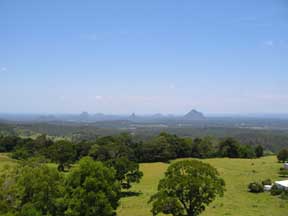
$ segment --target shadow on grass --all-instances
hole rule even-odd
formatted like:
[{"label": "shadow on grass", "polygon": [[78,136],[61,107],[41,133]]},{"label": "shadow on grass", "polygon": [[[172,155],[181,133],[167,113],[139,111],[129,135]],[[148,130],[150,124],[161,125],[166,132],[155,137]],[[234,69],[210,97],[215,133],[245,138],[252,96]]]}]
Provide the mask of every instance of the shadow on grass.
[{"label": "shadow on grass", "polygon": [[122,191],[120,196],[123,197],[129,197],[138,196],[142,194],[142,192],[127,191],[123,192]]}]

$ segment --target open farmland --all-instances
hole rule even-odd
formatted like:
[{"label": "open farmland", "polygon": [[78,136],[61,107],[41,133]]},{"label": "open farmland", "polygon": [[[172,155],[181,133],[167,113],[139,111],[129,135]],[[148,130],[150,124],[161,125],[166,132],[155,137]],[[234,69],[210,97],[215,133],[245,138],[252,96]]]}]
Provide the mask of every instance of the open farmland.
[{"label": "open farmland", "polygon": [[[217,216],[229,215],[254,216],[286,216],[288,209],[288,202],[272,196],[268,193],[254,194],[247,192],[247,185],[253,181],[260,181],[269,178],[273,180],[281,179],[277,174],[281,165],[277,161],[275,155],[258,159],[230,159],[226,158],[206,159],[202,161],[209,163],[218,169],[219,173],[224,179],[226,183],[226,191],[223,197],[218,199],[212,203],[202,215]],[[123,216],[144,216],[151,215],[150,211],[151,207],[147,202],[152,194],[156,192],[158,182],[163,176],[169,164],[161,163],[145,163],[141,165],[141,169],[144,173],[144,176],[140,184],[134,185],[132,189],[135,193],[139,191],[140,195],[126,197],[121,200],[121,204],[118,210],[118,215]]]}]

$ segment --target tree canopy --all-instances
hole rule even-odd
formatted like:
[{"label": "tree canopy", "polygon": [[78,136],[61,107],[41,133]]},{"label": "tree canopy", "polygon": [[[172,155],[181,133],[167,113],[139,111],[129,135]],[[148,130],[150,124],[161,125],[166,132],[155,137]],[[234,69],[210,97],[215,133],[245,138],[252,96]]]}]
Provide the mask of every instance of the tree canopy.
[{"label": "tree canopy", "polygon": [[27,162],[22,162],[19,166],[7,168],[2,173],[0,180],[0,213],[12,213],[18,216],[43,215],[58,215],[58,205],[64,191],[63,180],[63,176],[55,169],[43,164],[38,163],[34,161],[29,161]]},{"label": "tree canopy", "polygon": [[280,162],[284,162],[288,161],[288,148],[283,148],[285,149],[280,150],[278,154],[277,153],[277,157],[279,161]]},{"label": "tree canopy", "polygon": [[90,216],[100,215],[107,216],[111,216],[115,215],[115,211],[118,205],[118,202],[120,198],[120,186],[115,176],[116,173],[114,169],[111,169],[103,165],[103,163],[95,161],[89,157],[83,157],[79,162],[77,166],[73,167],[69,174],[68,174],[65,186],[66,186],[66,193],[65,200],[67,205],[67,209],[65,212],[65,216],[83,216],[81,215]]},{"label": "tree canopy", "polygon": [[143,174],[144,173],[139,170],[139,164],[135,162],[128,160],[128,158],[123,157],[121,158],[112,159],[106,162],[107,166],[114,168],[116,171],[116,178],[120,183],[122,188],[124,189],[128,189],[131,187],[131,183],[139,183],[141,178],[142,178]]},{"label": "tree canopy", "polygon": [[37,161],[24,161],[19,165],[15,165],[4,170],[1,170],[0,181],[0,215],[27,216],[93,216],[97,215],[106,216],[114,216],[120,197],[120,184],[116,178],[114,169],[105,166],[102,162],[98,162],[88,157],[85,157],[80,160],[79,164],[75,165],[67,175],[64,175],[55,168],[42,164]]},{"label": "tree canopy", "polygon": [[171,164],[165,174],[164,178],[160,180],[158,187],[158,192],[151,197],[150,201],[153,205],[152,212],[154,216],[160,213],[171,214],[174,216],[194,216],[198,215],[206,209],[204,208],[215,199],[217,195],[223,196],[225,182],[219,175],[216,169],[210,165],[196,160],[184,160]]}]

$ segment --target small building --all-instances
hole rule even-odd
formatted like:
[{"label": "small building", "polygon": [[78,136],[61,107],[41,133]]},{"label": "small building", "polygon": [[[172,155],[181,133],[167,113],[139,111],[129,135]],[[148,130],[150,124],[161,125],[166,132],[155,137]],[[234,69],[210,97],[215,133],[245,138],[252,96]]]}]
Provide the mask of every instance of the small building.
[{"label": "small building", "polygon": [[276,185],[278,189],[284,190],[288,190],[288,180],[285,180],[281,181],[275,181],[275,185]]},{"label": "small building", "polygon": [[286,161],[283,166],[284,168],[284,169],[288,170],[288,163]]}]

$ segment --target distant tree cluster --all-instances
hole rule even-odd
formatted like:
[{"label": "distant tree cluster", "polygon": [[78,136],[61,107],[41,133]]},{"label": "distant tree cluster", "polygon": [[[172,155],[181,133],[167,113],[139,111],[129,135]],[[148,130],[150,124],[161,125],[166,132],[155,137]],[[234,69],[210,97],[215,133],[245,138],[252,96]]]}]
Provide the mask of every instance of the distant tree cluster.
[{"label": "distant tree cluster", "polygon": [[263,156],[263,148],[261,145],[255,146],[241,144],[236,140],[232,138],[223,139],[219,141],[214,138],[208,137],[192,139],[190,138],[185,138],[163,132],[156,136],[146,141],[136,140],[128,134],[123,134],[111,136],[99,137],[92,141],[87,141],[83,140],[79,142],[73,142],[66,140],[53,141],[49,139],[44,135],[40,136],[34,140],[29,138],[24,139],[19,137],[14,136],[0,137],[0,151],[5,152],[12,152],[12,157],[16,159],[26,159],[33,156],[42,156],[50,160],[59,164],[59,170],[64,171],[71,164],[85,156],[91,156],[93,159],[106,162],[110,161],[109,164],[117,166],[117,161],[111,162],[110,160],[125,158],[130,161],[139,162],[165,162],[177,158],[185,158],[190,157],[203,158],[218,157],[241,158],[254,158]]},{"label": "distant tree cluster", "polygon": [[88,142],[84,141],[76,143],[66,140],[53,141],[49,139],[44,134],[35,139],[26,138],[22,138],[14,136],[4,137],[0,137],[0,148],[2,152],[10,152],[13,159],[25,160],[34,157],[42,158],[42,161],[47,162],[53,162],[58,164],[58,171],[67,171],[71,166],[75,162],[86,156],[90,156],[95,160],[102,161],[106,167],[113,168],[116,172],[116,178],[121,184],[122,188],[126,189],[130,188],[132,183],[138,183],[143,175],[143,174],[139,169],[139,164],[135,161],[128,157],[129,148],[127,146],[129,140],[125,134],[118,137],[104,137],[94,142]]},{"label": "distant tree cluster", "polygon": [[262,146],[261,145],[257,145],[256,147],[249,145],[241,145],[239,142],[232,138],[227,138],[219,143],[218,156],[233,158],[251,158],[262,157],[263,155],[264,150]]}]

